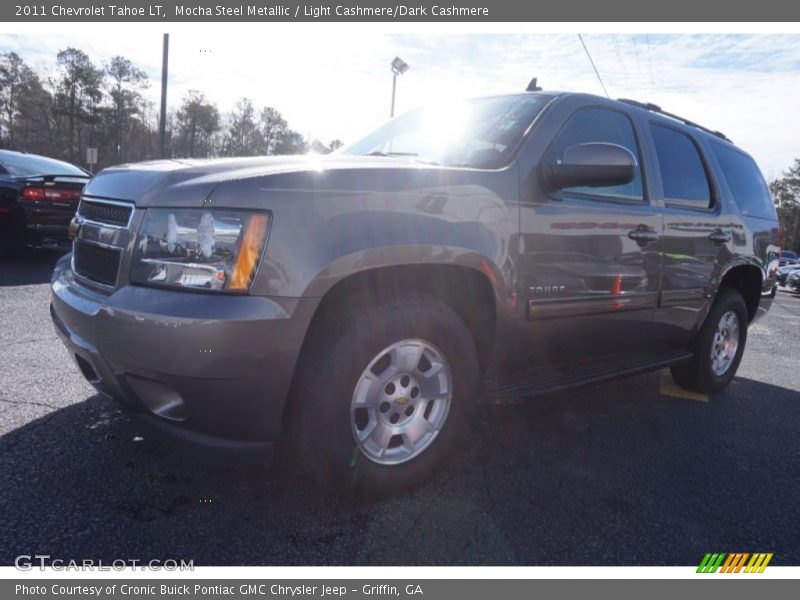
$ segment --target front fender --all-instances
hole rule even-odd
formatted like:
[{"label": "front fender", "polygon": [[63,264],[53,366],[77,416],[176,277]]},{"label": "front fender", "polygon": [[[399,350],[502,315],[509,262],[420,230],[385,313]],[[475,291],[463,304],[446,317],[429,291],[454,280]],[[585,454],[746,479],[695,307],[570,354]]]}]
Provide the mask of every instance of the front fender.
[{"label": "front fender", "polygon": [[335,259],[314,277],[304,291],[305,297],[321,297],[328,293],[336,284],[353,275],[377,269],[398,267],[431,266],[463,267],[481,273],[492,285],[495,297],[501,306],[507,305],[513,297],[513,283],[510,279],[511,273],[504,271],[503,265],[498,263],[484,254],[467,248],[447,246],[395,246],[388,248],[374,248],[352,253]]},{"label": "front fender", "polygon": [[492,172],[429,169],[386,173],[361,180],[353,173],[337,175],[337,181],[329,181],[321,174],[313,189],[309,183],[286,182],[286,187],[268,186],[269,181],[231,183],[220,186],[210,203],[217,206],[258,207],[270,210],[273,219],[268,244],[251,293],[276,297],[321,297],[336,283],[349,275],[371,269],[403,265],[455,265],[483,271],[496,287],[499,297],[506,297],[516,279],[515,268],[519,226],[518,183],[515,170]]}]

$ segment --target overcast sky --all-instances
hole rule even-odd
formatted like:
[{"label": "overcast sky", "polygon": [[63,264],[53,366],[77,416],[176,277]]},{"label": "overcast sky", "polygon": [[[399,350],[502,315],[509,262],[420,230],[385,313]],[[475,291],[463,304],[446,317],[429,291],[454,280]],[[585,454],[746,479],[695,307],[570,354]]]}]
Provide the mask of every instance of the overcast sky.
[{"label": "overcast sky", "polygon": [[[265,29],[221,25],[213,36],[193,35],[185,29],[171,35],[169,104],[174,109],[187,89],[201,90],[225,112],[242,96],[250,97],[257,106],[274,106],[288,119],[290,126],[309,138],[353,140],[388,118],[391,90],[389,62],[397,54],[412,67],[398,81],[397,112],[449,96],[470,96],[522,90],[534,75],[545,89],[604,93],[576,34],[402,34],[371,31],[369,27],[344,31],[335,26],[297,29],[290,26]],[[800,156],[800,35],[636,35],[584,34],[585,41],[611,97],[626,97],[655,103],[713,129],[721,130],[755,157],[767,177],[777,175]],[[99,64],[118,53],[130,59],[150,75],[152,99],[158,101],[161,57],[161,35],[149,29],[107,30],[99,23],[77,31],[42,35],[0,34],[0,51],[14,50],[39,70],[54,69],[56,52],[70,45],[84,50]]]}]

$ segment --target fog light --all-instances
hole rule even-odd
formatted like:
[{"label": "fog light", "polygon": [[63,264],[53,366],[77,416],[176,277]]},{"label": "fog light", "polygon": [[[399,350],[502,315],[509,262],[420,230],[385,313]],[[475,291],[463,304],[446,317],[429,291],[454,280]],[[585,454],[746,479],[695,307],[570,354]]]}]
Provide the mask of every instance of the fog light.
[{"label": "fog light", "polygon": [[126,379],[141,404],[151,412],[159,417],[175,421],[185,421],[188,415],[182,398],[178,392],[162,383],[128,374]]}]

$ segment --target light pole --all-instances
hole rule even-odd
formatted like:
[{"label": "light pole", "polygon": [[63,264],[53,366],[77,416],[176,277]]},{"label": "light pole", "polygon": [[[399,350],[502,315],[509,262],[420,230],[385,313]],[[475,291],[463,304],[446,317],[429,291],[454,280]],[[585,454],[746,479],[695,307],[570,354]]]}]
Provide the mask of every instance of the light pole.
[{"label": "light pole", "polygon": [[169,34],[165,33],[163,37],[162,64],[161,97],[161,102],[159,126],[159,152],[161,160],[166,158],[166,120],[167,98],[168,68]]},{"label": "light pole", "polygon": [[398,75],[401,75],[409,69],[409,65],[397,56],[392,61],[390,66],[393,74],[392,95],[390,117],[394,117],[395,104],[396,82]]}]

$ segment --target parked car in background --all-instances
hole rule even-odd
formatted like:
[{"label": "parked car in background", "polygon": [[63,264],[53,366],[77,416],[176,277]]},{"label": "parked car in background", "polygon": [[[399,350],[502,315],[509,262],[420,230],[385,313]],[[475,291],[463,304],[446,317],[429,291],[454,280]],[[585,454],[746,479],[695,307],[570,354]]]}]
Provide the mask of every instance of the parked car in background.
[{"label": "parked car in background", "polygon": [[784,266],[788,265],[797,264],[798,262],[797,256],[795,252],[787,250],[782,250],[779,262],[779,266]]},{"label": "parked car in background", "polygon": [[781,266],[778,270],[778,274],[777,279],[778,285],[782,286],[786,286],[786,281],[789,275],[795,271],[800,270],[800,263],[794,263]]},{"label": "parked car in background", "polygon": [[719,392],[732,381],[745,348],[748,326],[771,306],[780,249],[778,221],[769,190],[754,160],[724,136],[645,104],[586,95],[535,92],[485,98],[407,113],[333,155],[161,161],[103,169],[87,186],[76,215],[73,253],[59,260],[52,277],[51,314],[58,333],[88,382],[148,423],[183,439],[218,447],[262,448],[288,434],[293,457],[323,485],[368,495],[401,491],[421,482],[451,454],[470,446],[469,418],[477,400],[523,397],[667,367],[682,386],[707,393]]},{"label": "parked car in background", "polygon": [[75,213],[82,190],[91,176],[90,172],[66,162],[28,153],[0,149],[0,252],[16,246],[48,247],[69,250],[68,228],[70,220]]},{"label": "parked car in background", "polygon": [[800,269],[793,271],[786,279],[785,288],[791,292],[800,293]]}]

